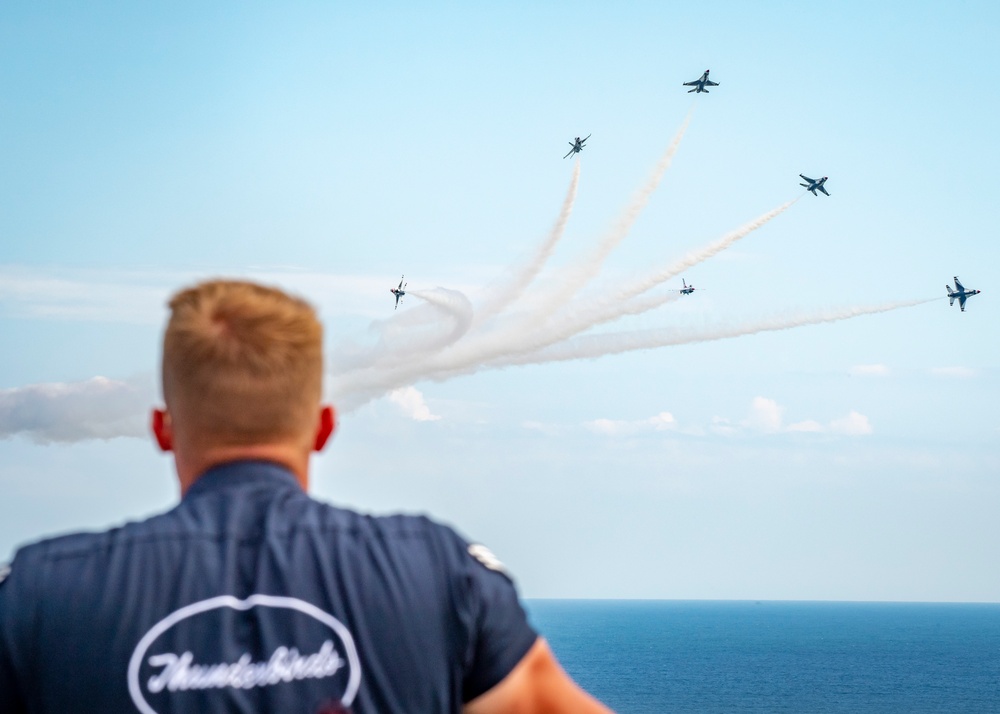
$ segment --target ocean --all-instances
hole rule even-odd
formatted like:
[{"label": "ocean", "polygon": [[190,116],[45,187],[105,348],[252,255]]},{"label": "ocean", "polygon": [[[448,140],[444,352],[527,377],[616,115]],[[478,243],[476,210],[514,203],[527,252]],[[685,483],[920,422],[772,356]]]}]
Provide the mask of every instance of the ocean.
[{"label": "ocean", "polygon": [[822,602],[527,600],[530,620],[548,641],[566,671],[589,692],[620,714],[739,712],[851,713],[1000,712],[1000,604],[856,603]]}]

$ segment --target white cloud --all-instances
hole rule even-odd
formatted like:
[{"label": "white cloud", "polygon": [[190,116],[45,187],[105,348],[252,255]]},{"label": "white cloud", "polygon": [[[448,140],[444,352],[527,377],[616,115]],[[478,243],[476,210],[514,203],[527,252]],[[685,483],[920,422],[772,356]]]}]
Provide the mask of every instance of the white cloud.
[{"label": "white cloud", "polygon": [[398,406],[405,415],[416,421],[434,421],[442,419],[439,415],[432,414],[421,392],[413,386],[396,389],[389,393],[389,399]]},{"label": "white cloud", "polygon": [[725,436],[730,436],[736,434],[739,430],[730,420],[719,416],[713,416],[711,422],[709,429],[713,433]]},{"label": "white cloud", "polygon": [[754,398],[749,417],[743,422],[744,426],[750,429],[767,433],[774,433],[782,431],[782,417],[784,409],[774,400],[759,396]]},{"label": "white cloud", "polygon": [[17,388],[0,390],[0,439],[22,434],[39,443],[80,441],[91,439],[109,439],[119,437],[143,437],[147,432],[146,419],[152,400],[152,395],[146,380],[117,381],[98,376],[81,382],[37,384]]},{"label": "white cloud", "polygon": [[598,419],[584,423],[585,427],[597,433],[608,435],[630,434],[644,432],[674,430],[678,425],[674,416],[669,412],[662,412],[648,419],[631,421],[623,420]]},{"label": "white cloud", "polygon": [[867,435],[873,433],[873,428],[868,418],[864,415],[852,410],[847,416],[833,420],[826,425],[814,419],[798,421],[785,426],[783,420],[785,408],[772,399],[759,396],[753,400],[748,418],[736,424],[730,420],[720,417],[713,417],[709,430],[719,435],[730,436],[740,433],[753,433],[768,434],[791,433],[809,434],[830,433],[848,436]]},{"label": "white cloud", "polygon": [[970,368],[958,366],[946,367],[932,368],[929,373],[935,376],[957,378],[970,378],[978,376],[978,371]]},{"label": "white cloud", "polygon": [[833,420],[830,424],[830,430],[835,433],[853,436],[864,435],[869,435],[873,433],[873,429],[867,416],[861,414],[852,410],[847,416],[840,419]]},{"label": "white cloud", "polygon": [[675,429],[677,426],[677,422],[674,416],[668,412],[661,412],[661,413],[645,421],[654,429],[658,431]]},{"label": "white cloud", "polygon": [[885,364],[871,364],[867,365],[855,365],[850,368],[849,373],[852,376],[874,377],[887,376],[891,373],[889,369]]},{"label": "white cloud", "polygon": [[585,426],[595,432],[608,435],[612,435],[620,432],[620,425],[624,423],[606,419],[598,419],[586,423]]}]

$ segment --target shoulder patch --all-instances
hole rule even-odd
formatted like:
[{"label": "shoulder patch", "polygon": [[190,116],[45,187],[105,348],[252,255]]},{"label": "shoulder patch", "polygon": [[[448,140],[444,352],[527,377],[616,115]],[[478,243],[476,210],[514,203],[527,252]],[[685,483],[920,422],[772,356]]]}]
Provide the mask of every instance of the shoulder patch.
[{"label": "shoulder patch", "polygon": [[512,579],[504,564],[495,556],[491,550],[484,545],[480,544],[470,544],[467,550],[470,555],[488,569],[500,573],[509,579]]},{"label": "shoulder patch", "polygon": [[10,574],[12,569],[9,563],[4,564],[0,565],[0,584],[1,586]]}]

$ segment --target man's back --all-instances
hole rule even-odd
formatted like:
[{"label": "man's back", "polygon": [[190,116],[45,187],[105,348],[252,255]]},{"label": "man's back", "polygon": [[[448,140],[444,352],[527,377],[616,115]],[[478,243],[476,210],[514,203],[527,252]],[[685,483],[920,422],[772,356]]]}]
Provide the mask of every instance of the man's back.
[{"label": "man's back", "polygon": [[212,469],[194,484],[178,507],[162,515],[101,534],[68,536],[21,549],[0,592],[0,711],[10,711],[280,712],[453,712],[496,685],[517,665],[536,641],[507,577],[469,554],[469,545],[451,530],[420,517],[369,518],[311,500],[284,468],[261,462],[236,462]]}]

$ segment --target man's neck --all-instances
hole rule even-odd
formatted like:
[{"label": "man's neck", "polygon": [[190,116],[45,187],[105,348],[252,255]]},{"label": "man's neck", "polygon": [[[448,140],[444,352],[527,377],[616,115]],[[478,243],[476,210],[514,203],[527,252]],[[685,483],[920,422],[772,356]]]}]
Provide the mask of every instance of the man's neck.
[{"label": "man's neck", "polygon": [[284,467],[292,473],[303,490],[308,490],[309,480],[308,472],[309,460],[309,452],[291,444],[263,444],[257,445],[218,446],[187,450],[174,451],[176,469],[182,497],[190,488],[207,470],[220,465],[236,461],[249,460],[268,461]]}]

